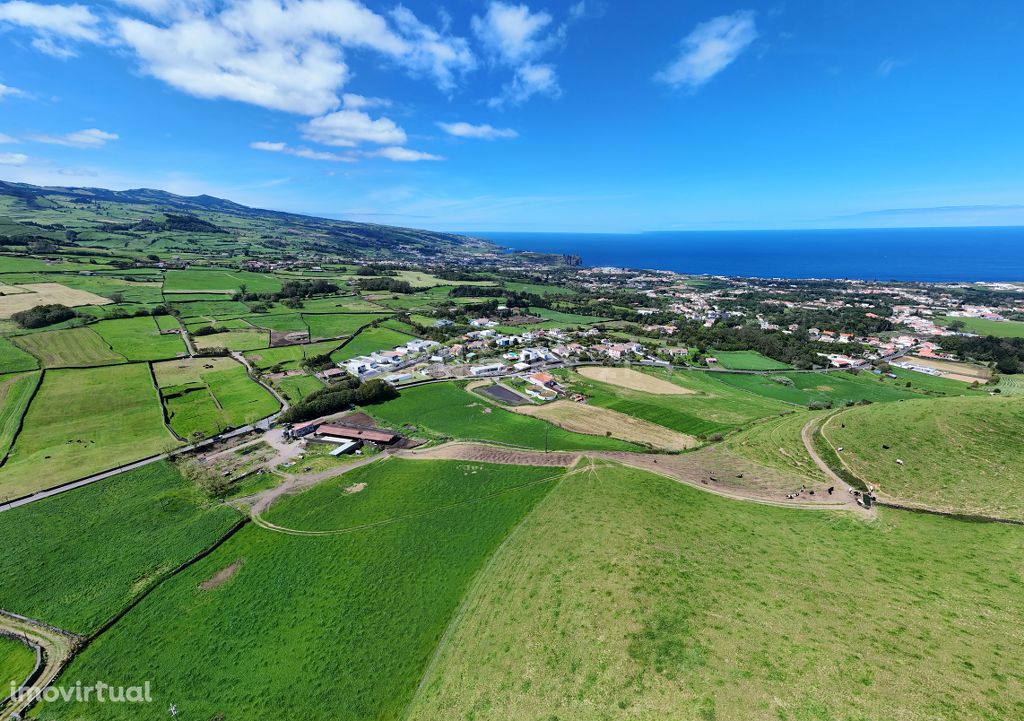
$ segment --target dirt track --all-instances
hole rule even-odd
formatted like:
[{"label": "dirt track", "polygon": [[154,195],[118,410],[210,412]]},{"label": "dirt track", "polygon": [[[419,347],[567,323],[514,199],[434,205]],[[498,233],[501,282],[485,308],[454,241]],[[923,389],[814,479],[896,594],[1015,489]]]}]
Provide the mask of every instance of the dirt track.
[{"label": "dirt track", "polygon": [[[470,442],[453,442],[427,449],[397,452],[398,457],[414,459],[458,460],[519,465],[573,467],[582,459],[605,459],[667,477],[679,482],[734,499],[803,508],[845,508],[858,509],[854,500],[845,493],[827,494],[827,485],[807,485],[780,471],[762,466],[742,458],[719,446],[713,446],[698,451],[676,455],[620,452],[551,452],[511,449]],[[786,499],[786,495],[801,490],[802,484],[806,490],[796,499]]]},{"label": "dirt track", "polygon": [[[39,689],[47,687],[56,677],[66,664],[74,651],[82,641],[81,637],[20,617],[0,611],[0,628],[26,639],[31,643],[43,649],[43,668],[31,686]],[[0,721],[4,721],[29,706],[31,699],[24,699],[0,710]],[[3,689],[3,696],[6,697],[9,689]]]}]

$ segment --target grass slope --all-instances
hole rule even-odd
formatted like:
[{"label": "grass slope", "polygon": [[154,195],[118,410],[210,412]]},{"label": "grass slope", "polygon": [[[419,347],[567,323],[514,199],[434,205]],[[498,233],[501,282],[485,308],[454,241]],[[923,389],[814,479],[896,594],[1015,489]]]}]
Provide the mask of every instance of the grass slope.
[{"label": "grass slope", "polygon": [[[400,719],[436,646],[473,578],[505,537],[551,487],[545,483],[510,491],[493,498],[445,508],[451,484],[430,482],[430,477],[452,478],[451,462],[423,462],[422,483],[401,483],[389,491],[390,473],[401,466],[385,464],[374,479],[381,493],[365,503],[365,512],[394,518],[413,505],[424,512],[372,528],[324,537],[301,537],[248,526],[213,553],[161,587],[75,659],[61,678],[61,684],[102,677],[115,683],[135,677],[141,667],[152,682],[155,709],[176,703],[182,717],[252,719],[281,714],[310,721],[356,721]],[[46,718],[102,717],[114,721],[138,718],[138,710],[127,704],[49,706],[39,712]],[[329,526],[338,519],[338,509],[328,505],[307,521],[314,527]],[[200,586],[222,570],[240,562],[232,578],[210,591]],[[479,475],[462,477],[466,483],[479,484]],[[356,509],[349,520],[366,517]]]},{"label": "grass slope", "polygon": [[465,610],[411,708],[410,721],[538,719],[645,719],[757,721],[780,719],[796,721],[857,720],[947,721],[1020,718],[1024,713],[1024,648],[1009,630],[1024,624],[1024,579],[1014,565],[1022,549],[1022,529],[885,510],[874,524],[848,516],[734,502],[631,469],[610,466],[564,478],[505,543],[465,603]]},{"label": "grass slope", "polygon": [[712,354],[718,361],[718,365],[724,368],[734,370],[775,370],[792,368],[788,364],[769,358],[755,351],[716,351]]},{"label": "grass slope", "polygon": [[372,327],[364,330],[353,338],[340,349],[331,354],[331,358],[336,362],[341,362],[359,356],[382,350],[389,350],[412,340],[412,336],[389,328],[381,327]]},{"label": "grass slope", "polygon": [[6,338],[0,337],[0,373],[7,373],[31,370],[37,369],[38,365],[36,359],[31,355],[12,343]]},{"label": "grass slope", "polygon": [[187,354],[184,342],[179,334],[171,334],[161,335],[155,319],[150,315],[123,319],[101,321],[90,326],[115,351],[131,361],[160,360]]},{"label": "grass slope", "polygon": [[0,496],[14,496],[66,482],[164,451],[176,442],[164,426],[158,398],[146,363],[98,368],[48,371],[25,417],[22,431],[16,439],[7,462],[0,470]]},{"label": "grass slope", "polygon": [[895,405],[873,405],[844,411],[824,425],[823,434],[834,447],[845,449],[839,455],[858,477],[878,487],[885,498],[943,510],[1019,518],[1024,516],[1024,398],[979,397],[909,401]]},{"label": "grass slope", "polygon": [[454,383],[437,383],[403,390],[399,398],[365,409],[388,425],[397,428],[408,424],[420,431],[425,430],[446,438],[494,441],[510,445],[539,449],[545,448],[545,435],[549,450],[641,450],[638,446],[615,439],[573,433],[534,418],[518,415],[486,402],[478,396],[470,394]]},{"label": "grass slope", "polygon": [[791,407],[774,399],[766,398],[740,390],[718,380],[715,374],[676,371],[671,373],[651,372],[652,376],[677,384],[694,392],[687,395],[654,394],[603,383],[572,373],[566,376],[572,384],[572,389],[588,396],[591,403],[614,410],[693,436],[699,436],[728,432],[754,419],[772,415]]},{"label": "grass slope", "polygon": [[34,668],[36,660],[36,655],[33,649],[17,640],[9,637],[0,635],[0,698],[6,698],[10,693],[13,684],[16,689],[26,680]]},{"label": "grass slope", "polygon": [[767,419],[753,424],[740,433],[730,437],[724,445],[733,452],[752,461],[790,473],[799,478],[813,481],[824,482],[828,480],[808,454],[802,442],[801,432],[805,425],[814,418],[820,416],[823,412],[801,412],[797,411],[780,417]]},{"label": "grass slope", "polygon": [[169,464],[161,461],[67,493],[0,514],[0,544],[5,552],[0,557],[0,607],[82,634],[90,633],[126,605],[158,577],[208,547],[239,518],[230,508],[209,502]]},{"label": "grass slope", "polygon": [[40,373],[27,373],[4,376],[0,376],[0,458],[5,455],[14,439],[20,422],[27,408],[32,395],[40,380]]},{"label": "grass slope", "polygon": [[19,336],[12,339],[19,347],[37,357],[45,368],[85,367],[123,363],[125,358],[111,349],[105,340],[89,327],[77,327],[58,330],[45,331]]}]

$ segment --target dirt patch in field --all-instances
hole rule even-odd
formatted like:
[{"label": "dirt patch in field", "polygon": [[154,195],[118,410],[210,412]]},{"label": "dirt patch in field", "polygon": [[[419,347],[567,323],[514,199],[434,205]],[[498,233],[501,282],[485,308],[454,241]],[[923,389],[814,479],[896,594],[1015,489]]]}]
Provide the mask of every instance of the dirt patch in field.
[{"label": "dirt patch in field", "polygon": [[455,442],[427,449],[412,451],[405,451],[395,454],[401,457],[428,460],[453,460],[474,461],[500,464],[557,467],[570,467],[576,464],[581,454],[576,453],[562,452],[545,453],[541,451],[536,451],[509,449],[473,443]]},{"label": "dirt patch in field", "polygon": [[633,390],[660,395],[691,395],[694,391],[632,369],[626,368],[595,366],[586,366],[575,369],[577,373],[587,378],[601,382]]},{"label": "dirt patch in field", "polygon": [[367,483],[356,483],[344,489],[346,494],[353,494],[358,493],[362,491],[367,487]]},{"label": "dirt patch in field", "polygon": [[563,400],[539,406],[526,406],[514,408],[515,412],[540,418],[572,432],[601,436],[607,436],[664,450],[677,451],[695,447],[699,444],[695,438],[613,410]]},{"label": "dirt patch in field", "polygon": [[374,418],[367,414],[362,412],[356,412],[341,416],[346,424],[348,424],[368,428],[375,428],[379,427],[377,422]]},{"label": "dirt patch in field", "polygon": [[210,591],[224,584],[234,576],[244,563],[241,558],[228,566],[222,569],[205,581],[200,584],[199,588],[204,591]]}]

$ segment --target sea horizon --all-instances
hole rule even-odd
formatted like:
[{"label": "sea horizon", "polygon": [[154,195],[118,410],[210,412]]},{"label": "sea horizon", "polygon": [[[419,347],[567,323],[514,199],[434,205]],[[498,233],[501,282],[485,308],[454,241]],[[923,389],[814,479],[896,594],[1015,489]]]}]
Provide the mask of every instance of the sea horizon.
[{"label": "sea horizon", "polygon": [[579,255],[584,266],[660,270],[697,275],[715,275],[739,277],[927,282],[1005,282],[1024,281],[1024,226],[964,226],[958,227],[747,230],[648,231],[638,233],[469,231],[465,234],[487,239],[511,250]]}]

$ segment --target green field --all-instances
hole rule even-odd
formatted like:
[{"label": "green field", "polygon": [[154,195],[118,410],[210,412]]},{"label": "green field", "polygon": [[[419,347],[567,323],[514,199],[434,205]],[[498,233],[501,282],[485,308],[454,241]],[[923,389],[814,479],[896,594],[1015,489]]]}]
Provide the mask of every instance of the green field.
[{"label": "green field", "polygon": [[208,335],[192,336],[192,342],[198,349],[219,348],[225,348],[231,351],[249,351],[269,347],[270,337],[268,331],[257,329],[249,330],[232,330]]},{"label": "green field", "polygon": [[714,351],[713,355],[717,360],[720,367],[732,370],[780,370],[792,368],[791,366],[767,357],[755,351]]},{"label": "green field", "polygon": [[17,688],[26,680],[35,667],[36,657],[35,651],[27,645],[7,636],[0,635],[0,698],[5,698],[10,694],[12,687]]},{"label": "green field", "polygon": [[841,413],[823,425],[822,433],[834,447],[844,449],[839,455],[857,477],[880,488],[881,497],[899,502],[957,512],[1024,519],[1024,398],[979,397],[922,400],[854,408]]},{"label": "green field", "polygon": [[[417,461],[421,468],[412,480],[400,461],[386,461],[368,481],[367,498],[350,511],[339,510],[338,502],[304,518],[311,527],[327,527],[339,520],[358,523],[366,519],[392,519],[374,527],[317,537],[293,536],[248,526],[206,558],[169,581],[79,655],[60,678],[66,685],[102,676],[114,683],[136,677],[141,667],[152,682],[155,709],[177,704],[181,717],[253,719],[286,711],[289,718],[331,721],[400,719],[436,646],[470,585],[499,544],[550,488],[551,483],[540,483],[453,506],[443,494],[458,491],[459,479],[479,490],[490,469],[478,463],[478,474],[462,474],[459,463]],[[52,703],[39,710],[44,718],[102,717],[112,721],[138,718],[138,710],[126,704],[60,706]],[[537,479],[535,469],[501,469],[502,481],[487,484],[487,490]],[[234,575],[206,591],[201,586],[225,569],[234,569]],[[280,513],[286,514],[290,503],[305,504],[301,496],[283,499]]]},{"label": "green field", "polygon": [[1019,395],[1024,394],[1024,376],[1019,375],[1009,376],[1004,375],[999,377],[999,381],[996,387],[1002,395]]},{"label": "green field", "polygon": [[287,399],[292,402],[298,401],[316,391],[324,388],[324,383],[314,376],[304,374],[280,378],[274,381],[274,384]]},{"label": "green field", "polygon": [[22,371],[33,370],[38,367],[38,363],[34,357],[9,341],[7,338],[0,337],[0,374]]},{"label": "green field", "polygon": [[948,326],[951,322],[958,321],[964,322],[964,331],[978,335],[1014,338],[1024,337],[1024,322],[1016,321],[996,321],[982,318],[964,317],[938,317],[935,322]]},{"label": "green field", "polygon": [[308,331],[307,326],[300,313],[296,312],[291,313],[271,314],[262,314],[245,316],[245,320],[255,326],[281,332],[285,332]]},{"label": "green field", "polygon": [[341,362],[358,356],[370,354],[376,351],[389,350],[412,340],[412,336],[387,327],[372,327],[364,330],[331,355],[332,361]]},{"label": "green field", "polygon": [[796,478],[823,482],[827,480],[824,474],[815,464],[805,449],[801,437],[802,428],[814,418],[821,416],[822,412],[795,411],[780,417],[768,418],[753,424],[739,433],[728,438],[724,445],[731,451],[752,461],[790,473]]},{"label": "green field", "polygon": [[1024,717],[1024,648],[1012,630],[1024,625],[1024,580],[1016,568],[1022,545],[1022,529],[883,510],[878,520],[868,524],[850,516],[734,502],[634,470],[605,465],[596,472],[566,476],[502,546],[466,601],[463,613],[427,674],[407,717],[413,721],[540,719],[806,720],[951,721]]},{"label": "green field", "polygon": [[529,310],[530,315],[536,316],[552,322],[556,325],[560,325],[564,326],[569,325],[585,325],[608,320],[600,317],[571,313],[544,308],[532,307]]},{"label": "green field", "polygon": [[277,365],[286,370],[297,369],[303,359],[324,354],[329,354],[340,346],[341,341],[327,341],[324,342],[268,348],[246,353],[246,357],[258,370],[265,370]]},{"label": "green field", "polygon": [[351,335],[359,329],[375,320],[386,318],[386,315],[378,314],[355,313],[317,314],[304,313],[302,317],[309,329],[311,340],[340,337]]},{"label": "green field", "polygon": [[62,368],[85,367],[123,363],[125,358],[111,349],[105,340],[89,327],[78,327],[58,330],[45,331],[14,337],[14,341],[19,347],[37,357],[45,368]]},{"label": "green field", "polygon": [[[871,373],[832,372],[828,373],[780,373],[776,375],[734,374],[715,374],[714,379],[720,383],[770,398],[798,405],[807,405],[814,402],[829,402],[837,405],[865,400],[881,402],[922,397],[919,393],[893,382]],[[789,384],[781,382],[777,379],[788,379]],[[965,384],[958,384],[962,389]]]},{"label": "green field", "polygon": [[625,388],[592,380],[575,373],[565,375],[573,390],[587,395],[590,403],[624,413],[689,435],[698,436],[729,432],[755,419],[775,414],[792,407],[776,400],[753,394],[719,381],[717,375],[695,371],[650,371],[649,375],[664,379],[693,391],[690,395],[659,395]]},{"label": "green field", "polygon": [[573,433],[535,418],[516,414],[484,401],[478,395],[470,394],[454,383],[437,383],[403,390],[399,398],[364,409],[387,425],[394,428],[409,427],[411,432],[427,432],[443,438],[494,441],[508,445],[539,449],[557,450],[643,450],[638,446],[617,439]]},{"label": "green field", "polygon": [[165,276],[164,291],[210,291],[237,292],[244,284],[248,292],[265,292],[272,293],[281,290],[281,281],[272,275],[233,270],[211,270],[190,269],[168,271]]},{"label": "green field", "polygon": [[40,380],[41,373],[33,373],[15,374],[0,376],[0,458],[4,457],[15,437],[20,422],[28,406],[30,400]]},{"label": "green field", "polygon": [[22,432],[15,441],[7,461],[0,471],[0,497],[17,496],[79,478],[165,451],[176,442],[164,426],[158,397],[147,363],[96,368],[47,371],[43,382],[25,416]]},{"label": "green field", "polygon": [[180,334],[162,334],[153,316],[143,316],[125,319],[101,321],[90,326],[115,351],[131,361],[158,360],[172,358],[188,353]]},{"label": "green field", "polygon": [[211,503],[170,464],[161,461],[3,514],[0,518],[0,580],[0,607],[83,635],[96,629],[155,581],[208,546],[238,520],[238,514],[223,505]]},{"label": "green field", "polygon": [[278,403],[267,391],[249,377],[244,366],[229,358],[195,358],[154,364],[154,370],[171,427],[181,436],[188,439],[215,435],[231,427],[239,427],[271,415],[278,409]]},{"label": "green field", "polygon": [[201,300],[186,302],[176,302],[173,296],[168,296],[171,300],[171,305],[182,317],[191,319],[200,318],[211,320],[217,317],[229,317],[238,316],[250,313],[250,308],[245,304],[237,301]]}]

